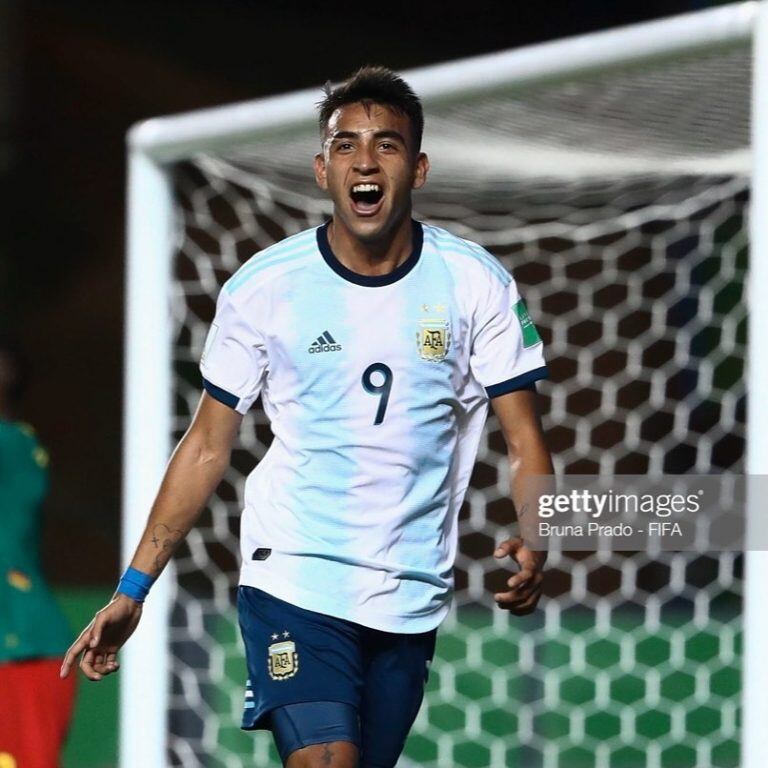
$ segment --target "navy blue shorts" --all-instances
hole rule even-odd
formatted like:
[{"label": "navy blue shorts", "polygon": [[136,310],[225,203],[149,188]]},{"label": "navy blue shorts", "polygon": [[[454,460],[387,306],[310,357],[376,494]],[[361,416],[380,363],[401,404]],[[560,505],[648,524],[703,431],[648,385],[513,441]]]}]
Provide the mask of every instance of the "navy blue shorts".
[{"label": "navy blue shorts", "polygon": [[[238,592],[239,621],[245,645],[248,672],[242,728],[246,730],[271,729],[284,762],[292,750],[313,744],[341,740],[356,743],[365,765],[394,766],[420,706],[435,646],[436,630],[417,634],[388,633],[297,607],[253,587],[240,586]],[[305,706],[312,702],[334,702],[338,704],[322,708]]]}]

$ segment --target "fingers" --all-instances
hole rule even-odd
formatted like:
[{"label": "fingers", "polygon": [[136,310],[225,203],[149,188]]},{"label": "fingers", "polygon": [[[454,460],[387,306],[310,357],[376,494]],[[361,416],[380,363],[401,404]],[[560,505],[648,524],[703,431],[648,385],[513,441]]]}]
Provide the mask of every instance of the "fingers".
[{"label": "fingers", "polygon": [[65,655],[60,672],[60,677],[63,678],[67,677],[71,668],[79,654],[89,646],[91,642],[91,635],[92,625],[88,625],[81,633],[77,639],[68,650]]},{"label": "fingers", "polygon": [[497,593],[494,597],[499,607],[509,611],[515,615],[521,616],[529,614],[534,611],[542,593],[541,587],[539,585],[529,592],[522,595],[518,592],[513,592]]},{"label": "fingers", "polygon": [[91,638],[90,646],[95,647],[99,645],[104,627],[105,623],[105,614],[101,611],[96,614],[93,623],[93,629],[91,633]]},{"label": "fingers", "polygon": [[499,607],[510,611],[516,615],[524,615],[534,610],[541,595],[543,578],[541,573],[528,569],[523,569],[508,580],[509,591],[497,593],[493,596]]},{"label": "fingers", "polygon": [[116,672],[119,668],[119,664],[116,653],[114,650],[103,654],[101,659],[100,664],[95,665],[96,670],[103,675],[108,675]]},{"label": "fingers", "polygon": [[95,649],[92,651],[86,651],[83,662],[81,662],[81,667],[85,672],[84,662],[88,664],[90,670],[101,677],[111,674],[119,669],[119,664],[116,659],[115,651],[105,652],[100,649]]},{"label": "fingers", "polygon": [[521,566],[541,570],[546,562],[547,556],[546,552],[532,549],[530,544],[520,537],[515,537],[500,543],[494,552],[494,556],[498,559],[510,556]]},{"label": "fingers", "polygon": [[535,608],[541,595],[543,577],[541,569],[545,559],[543,555],[528,548],[523,539],[519,537],[514,537],[500,543],[494,552],[494,557],[498,558],[511,557],[520,565],[520,570],[507,580],[508,591],[497,593],[493,596],[499,607],[509,610],[516,615],[525,615],[532,612]]},{"label": "fingers", "polygon": [[519,606],[529,601],[531,597],[540,595],[541,589],[535,586],[533,589],[522,591],[510,591],[494,594],[494,599],[500,607],[508,609]]},{"label": "fingers", "polygon": [[523,544],[523,540],[519,538],[512,538],[500,543],[494,552],[494,557],[501,558],[508,556],[513,556]]},{"label": "fingers", "polygon": [[104,617],[97,615],[96,619],[87,627],[83,631],[66,653],[60,671],[60,677],[64,678],[68,676],[78,657],[82,654],[79,666],[85,676],[92,681],[99,681],[106,675],[113,673],[119,669],[116,652],[117,646],[100,647],[101,633],[105,625]]},{"label": "fingers", "polygon": [[89,680],[96,681],[100,681],[104,675],[95,668],[97,656],[94,650],[90,649],[85,651],[80,661],[79,666],[83,673]]},{"label": "fingers", "polygon": [[119,666],[116,659],[116,646],[102,647],[103,632],[109,625],[105,612],[99,612],[94,619],[89,647],[91,650],[86,651],[80,665],[84,673],[92,680],[100,680],[104,676],[116,671]]},{"label": "fingers", "polygon": [[67,677],[81,655],[79,665],[83,673],[88,679],[96,681],[118,670],[117,652],[136,626],[141,613],[141,606],[127,598],[122,603],[114,599],[96,614],[93,620],[82,632],[66,653],[60,671],[60,677]]},{"label": "fingers", "polygon": [[536,600],[528,603],[509,609],[512,614],[516,616],[524,616],[532,614],[536,608]]},{"label": "fingers", "polygon": [[531,568],[522,568],[519,572],[507,580],[507,585],[513,590],[519,590],[523,589],[528,585],[535,582],[537,574]]}]

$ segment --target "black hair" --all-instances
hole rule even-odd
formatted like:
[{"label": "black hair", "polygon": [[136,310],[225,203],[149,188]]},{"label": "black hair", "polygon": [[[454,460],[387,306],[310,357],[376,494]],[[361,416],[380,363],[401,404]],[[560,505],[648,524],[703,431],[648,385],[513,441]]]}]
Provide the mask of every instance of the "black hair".
[{"label": "black hair", "polygon": [[11,403],[18,403],[27,387],[30,375],[30,368],[28,360],[17,343],[7,336],[0,336],[0,389]]},{"label": "black hair", "polygon": [[339,108],[352,103],[381,104],[409,118],[416,150],[420,149],[424,125],[423,109],[420,100],[408,84],[392,70],[382,66],[364,66],[335,88],[328,81],[324,87],[325,98],[318,103],[320,132],[324,135],[332,114]]}]

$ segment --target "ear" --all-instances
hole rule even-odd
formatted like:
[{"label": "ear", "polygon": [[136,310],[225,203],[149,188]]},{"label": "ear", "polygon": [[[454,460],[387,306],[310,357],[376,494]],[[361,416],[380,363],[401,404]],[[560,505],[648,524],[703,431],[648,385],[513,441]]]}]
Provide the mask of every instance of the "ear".
[{"label": "ear", "polygon": [[420,152],[417,158],[414,172],[414,176],[412,184],[412,189],[420,189],[426,183],[427,177],[430,167],[429,160],[426,154],[422,152]]},{"label": "ear", "polygon": [[321,189],[326,190],[328,189],[326,169],[325,159],[323,153],[322,152],[315,154],[314,161],[314,171],[316,182]]}]

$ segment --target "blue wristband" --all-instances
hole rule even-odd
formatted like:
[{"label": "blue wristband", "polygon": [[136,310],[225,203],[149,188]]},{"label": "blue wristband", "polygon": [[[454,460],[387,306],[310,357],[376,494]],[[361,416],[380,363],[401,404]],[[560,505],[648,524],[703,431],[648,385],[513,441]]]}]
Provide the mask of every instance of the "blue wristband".
[{"label": "blue wristband", "polygon": [[142,603],[148,594],[150,588],[156,579],[136,569],[129,567],[122,576],[117,587],[117,591],[131,598],[137,602]]}]

